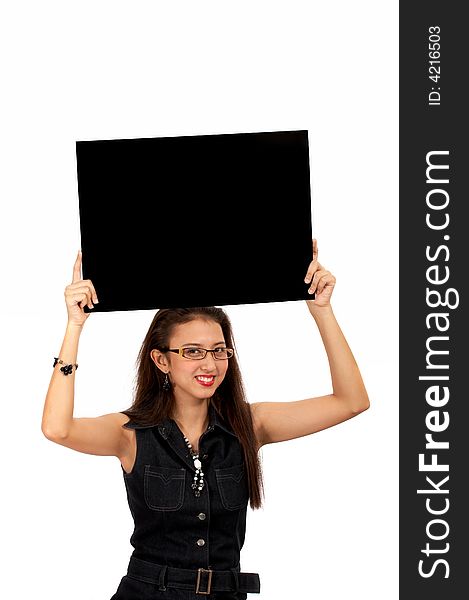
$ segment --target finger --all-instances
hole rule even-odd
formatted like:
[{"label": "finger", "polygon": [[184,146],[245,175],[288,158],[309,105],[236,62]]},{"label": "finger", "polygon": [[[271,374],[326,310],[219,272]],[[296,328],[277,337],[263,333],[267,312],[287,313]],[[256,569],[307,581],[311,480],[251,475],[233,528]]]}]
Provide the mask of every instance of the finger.
[{"label": "finger", "polygon": [[78,302],[79,307],[83,309],[86,304],[90,309],[94,307],[89,296],[89,294],[83,293],[84,294],[76,295],[80,298],[80,302]]},{"label": "finger", "polygon": [[96,291],[94,286],[91,281],[89,281],[92,294],[93,302],[98,303],[99,303],[99,299],[98,299]]},{"label": "finger", "polygon": [[310,288],[308,289],[309,293],[313,293],[317,288],[318,283],[321,279],[321,278],[330,273],[329,271],[322,269],[317,271],[316,271],[313,277]]},{"label": "finger", "polygon": [[78,251],[77,257],[75,262],[74,265],[73,270],[72,283],[74,283],[81,280],[82,279],[81,272],[81,268],[82,256],[81,251]]},{"label": "finger", "polygon": [[70,306],[78,305],[79,309],[83,309],[85,305],[88,305],[90,309],[91,307],[89,298],[86,293],[82,292],[84,293],[77,293],[70,296],[70,300],[71,302]]},{"label": "finger", "polygon": [[305,277],[305,283],[310,283],[314,275],[318,270],[322,270],[323,268],[317,260],[316,261],[312,261],[309,266],[308,269],[307,273]]},{"label": "finger", "polygon": [[330,292],[335,285],[336,281],[336,279],[333,275],[329,273],[330,274],[326,275],[319,280],[317,286],[317,293],[320,294],[326,288],[330,288]]},{"label": "finger", "polygon": [[92,297],[93,302],[98,303],[99,302],[95,288],[91,280],[87,279],[88,280],[81,280],[77,282],[71,284],[67,287],[73,291],[80,290],[83,288],[87,289]]},{"label": "finger", "polygon": [[317,239],[313,238],[312,243],[313,241],[313,261],[318,259],[318,248]]},{"label": "finger", "polygon": [[309,266],[304,280],[308,285],[310,283],[313,276],[318,267],[318,265],[316,261],[312,261]]},{"label": "finger", "polygon": [[95,307],[86,295],[86,300],[83,300],[79,305],[81,309],[84,309],[85,306],[88,306],[89,309],[93,309]]},{"label": "finger", "polygon": [[312,277],[314,273],[317,269],[315,265],[317,262],[318,252],[317,241],[318,240],[314,239],[312,241],[313,257],[307,272],[305,276],[305,283],[310,283]]},{"label": "finger", "polygon": [[91,295],[90,291],[88,287],[81,287],[75,289],[68,294],[68,298],[72,301],[72,304],[77,304],[76,300],[78,299],[83,300],[83,298],[86,298],[86,302],[82,305],[87,304],[92,309],[92,304]]},{"label": "finger", "polygon": [[67,289],[70,294],[74,294],[80,292],[84,292],[88,294],[91,298],[91,287],[83,280],[75,284],[71,284]]}]

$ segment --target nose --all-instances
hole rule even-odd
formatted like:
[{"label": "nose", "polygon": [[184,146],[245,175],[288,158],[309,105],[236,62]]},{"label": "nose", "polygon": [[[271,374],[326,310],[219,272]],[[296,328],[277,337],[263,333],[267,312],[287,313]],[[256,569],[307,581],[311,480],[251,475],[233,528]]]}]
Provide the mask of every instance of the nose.
[{"label": "nose", "polygon": [[213,372],[217,370],[216,361],[214,357],[212,352],[207,352],[206,356],[201,361],[201,367],[206,371],[208,371]]}]

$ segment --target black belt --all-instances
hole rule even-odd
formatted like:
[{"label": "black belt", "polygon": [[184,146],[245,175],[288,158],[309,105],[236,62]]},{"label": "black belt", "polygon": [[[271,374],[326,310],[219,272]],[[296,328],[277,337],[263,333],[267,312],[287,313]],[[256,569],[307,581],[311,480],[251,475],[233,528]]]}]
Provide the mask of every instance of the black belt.
[{"label": "black belt", "polygon": [[179,568],[153,563],[132,556],[128,566],[127,575],[144,582],[157,584],[162,592],[168,587],[173,587],[194,590],[196,594],[207,595],[211,592],[226,591],[235,591],[243,593],[260,593],[260,581],[258,573],[241,572],[234,567],[229,570],[195,569]]}]

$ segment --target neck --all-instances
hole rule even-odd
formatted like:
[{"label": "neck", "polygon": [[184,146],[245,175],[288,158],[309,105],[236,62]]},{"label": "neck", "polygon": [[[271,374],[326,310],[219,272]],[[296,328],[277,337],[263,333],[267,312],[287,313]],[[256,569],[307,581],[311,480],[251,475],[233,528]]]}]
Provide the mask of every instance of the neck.
[{"label": "neck", "polygon": [[192,404],[186,402],[183,404],[176,401],[175,404],[172,417],[187,437],[203,433],[208,426],[209,422],[208,409],[210,401],[208,398]]}]

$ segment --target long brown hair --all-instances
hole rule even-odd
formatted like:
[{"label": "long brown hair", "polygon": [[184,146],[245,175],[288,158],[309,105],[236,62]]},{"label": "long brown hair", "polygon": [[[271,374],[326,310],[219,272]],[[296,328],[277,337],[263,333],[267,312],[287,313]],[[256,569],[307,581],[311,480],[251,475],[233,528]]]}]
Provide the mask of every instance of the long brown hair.
[{"label": "long brown hair", "polygon": [[262,472],[249,402],[247,402],[233,337],[231,323],[228,316],[220,307],[195,307],[193,308],[181,308],[159,309],[155,315],[143,342],[136,361],[137,371],[134,399],[130,408],[121,412],[140,425],[150,425],[158,423],[167,417],[171,417],[175,402],[172,386],[168,391],[163,390],[164,375],[153,361],[150,354],[152,350],[168,348],[171,334],[176,325],[189,322],[197,318],[214,321],[221,326],[227,347],[235,349],[233,357],[229,359],[229,364],[225,378],[210,400],[216,409],[238,437],[244,454],[251,508],[256,509],[262,506],[263,485]]}]

